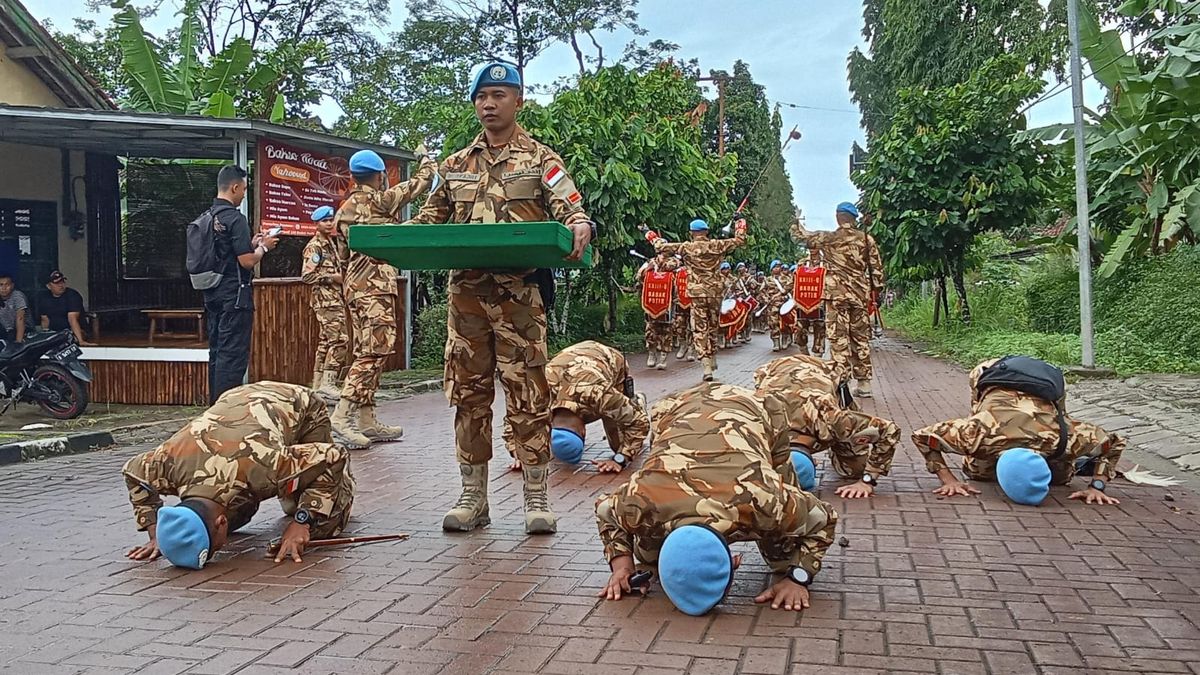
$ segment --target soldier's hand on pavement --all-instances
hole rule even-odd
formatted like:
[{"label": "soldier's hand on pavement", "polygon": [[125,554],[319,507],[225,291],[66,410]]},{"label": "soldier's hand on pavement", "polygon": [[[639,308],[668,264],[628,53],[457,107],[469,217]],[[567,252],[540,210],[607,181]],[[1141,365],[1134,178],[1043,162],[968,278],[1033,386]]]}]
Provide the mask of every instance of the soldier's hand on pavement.
[{"label": "soldier's hand on pavement", "polygon": [[591,460],[592,464],[597,467],[597,473],[617,473],[621,472],[623,467],[617,462],[610,460]]},{"label": "soldier's hand on pavement", "polygon": [[591,241],[591,227],[589,223],[585,222],[576,222],[570,226],[574,236],[574,240],[572,253],[565,259],[569,261],[578,261],[582,259],[584,251]]},{"label": "soldier's hand on pavement", "polygon": [[956,496],[969,496],[981,494],[980,490],[964,482],[956,481],[941,486],[933,491],[934,494],[947,497]]},{"label": "soldier's hand on pavement", "polygon": [[127,552],[126,557],[132,560],[149,562],[157,559],[161,556],[155,536],[151,533],[148,543],[143,545],[134,547]]},{"label": "soldier's hand on pavement", "polygon": [[1110,505],[1117,505],[1121,502],[1101,491],[1089,487],[1085,490],[1077,491],[1069,495],[1068,499],[1077,500],[1083,500],[1087,504]]},{"label": "soldier's hand on pavement", "polygon": [[285,558],[290,557],[297,563],[302,562],[301,556],[310,540],[310,529],[308,525],[292,522],[287,527],[282,536],[279,550],[275,558],[276,563],[282,562]]},{"label": "soldier's hand on pavement", "polygon": [[807,588],[787,579],[781,579],[756,597],[754,601],[759,604],[770,602],[773,610],[782,608],[789,611],[801,611],[810,607],[810,596]]},{"label": "soldier's hand on pavement", "polygon": [[835,494],[840,497],[846,499],[866,498],[871,496],[874,491],[874,487],[860,481],[858,482],[841,486],[835,489]]},{"label": "soldier's hand on pavement", "polygon": [[[633,590],[629,584],[630,577],[636,572],[632,556],[624,555],[613,559],[611,563],[612,572],[609,581],[597,596],[610,600],[620,600],[623,594],[632,594]],[[645,596],[646,590],[643,586],[640,592]]]},{"label": "soldier's hand on pavement", "polygon": [[513,459],[508,468],[512,472],[522,471],[522,465],[519,459]]}]

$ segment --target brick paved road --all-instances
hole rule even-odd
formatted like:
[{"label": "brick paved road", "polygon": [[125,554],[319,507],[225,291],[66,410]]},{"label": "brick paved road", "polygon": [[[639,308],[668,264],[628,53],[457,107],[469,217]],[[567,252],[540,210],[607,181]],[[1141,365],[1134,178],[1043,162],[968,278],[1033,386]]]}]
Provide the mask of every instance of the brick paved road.
[{"label": "brick paved road", "polygon": [[[275,566],[260,558],[262,548],[283,522],[272,504],[205,571],[192,573],[124,561],[121,553],[143,536],[134,532],[118,469],[134,448],[0,469],[0,665],[9,672],[270,673],[295,668],[314,673],[679,673],[782,673],[895,671],[989,673],[1140,671],[1200,673],[1200,552],[1199,499],[1184,493],[1167,503],[1162,488],[1114,487],[1120,508],[1090,508],[1067,501],[1062,487],[1039,509],[1011,506],[991,487],[978,499],[939,500],[929,493],[936,483],[906,447],[875,499],[844,504],[826,483],[821,493],[838,506],[849,548],[834,547],[814,588],[813,607],[802,615],[759,609],[750,602],[767,576],[753,545],[738,545],[748,558],[728,601],[709,617],[691,618],[674,611],[660,591],[646,598],[604,604],[593,598],[606,576],[591,514],[594,497],[616,482],[587,471],[557,470],[551,489],[562,531],[555,537],[529,538],[522,533],[519,481],[493,461],[493,526],[477,533],[449,536],[439,530],[441,516],[457,496],[448,408],[436,393],[389,405],[383,412],[408,426],[408,440],[354,456],[360,492],[351,530],[367,533],[412,531],[414,540],[306,556],[304,564]],[[905,429],[964,412],[965,373],[892,344],[878,352],[877,398],[865,405],[897,420]],[[719,374],[732,383],[749,384],[751,367],[771,356],[761,335],[756,344],[723,356]],[[640,386],[653,396],[699,379],[697,367],[638,374]]]}]

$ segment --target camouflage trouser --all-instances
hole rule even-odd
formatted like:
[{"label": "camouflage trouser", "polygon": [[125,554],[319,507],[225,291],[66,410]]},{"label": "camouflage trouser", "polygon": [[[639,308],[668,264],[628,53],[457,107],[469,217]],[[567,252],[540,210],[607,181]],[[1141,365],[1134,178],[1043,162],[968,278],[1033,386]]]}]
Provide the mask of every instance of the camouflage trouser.
[{"label": "camouflage trouser", "polygon": [[701,359],[713,357],[716,350],[717,338],[720,330],[719,325],[720,307],[722,299],[718,297],[693,297],[691,311],[694,344],[697,355]]},{"label": "camouflage trouser", "polygon": [[455,423],[456,453],[458,462],[464,464],[482,464],[492,459],[492,408],[497,370],[505,394],[506,422],[512,429],[512,444],[518,458],[525,466],[549,462],[550,396],[545,371],[547,360],[546,317],[537,285],[510,288],[488,281],[482,281],[468,289],[451,288],[449,297],[448,336],[445,353],[444,388],[450,404],[456,406]]},{"label": "camouflage trouser", "polygon": [[672,329],[675,346],[683,346],[692,340],[691,316],[691,312],[690,308],[684,308],[680,306],[676,306]]},{"label": "camouflage trouser", "polygon": [[827,318],[832,361],[839,367],[844,376],[860,379],[870,379],[873,374],[870,349],[871,327],[867,307],[852,302],[832,301],[827,304]]},{"label": "camouflage trouser", "polygon": [[314,362],[314,371],[335,371],[339,373],[347,366],[349,336],[346,327],[346,311],[344,306],[339,305],[313,309],[319,327],[318,342]]},{"label": "camouflage trouser", "polygon": [[782,338],[782,317],[779,310],[782,306],[782,302],[771,302],[767,307],[764,313],[767,315],[767,321],[771,339]]},{"label": "camouflage trouser", "polygon": [[350,313],[354,334],[354,360],[349,370],[340,397],[362,405],[373,405],[375,396],[386,360],[394,351],[397,336],[395,309],[395,295],[371,295],[353,298],[350,302]]},{"label": "camouflage trouser", "polygon": [[672,323],[668,322],[665,314],[657,320],[646,314],[645,321],[645,343],[647,351],[672,351]]},{"label": "camouflage trouser", "polygon": [[[802,317],[796,322],[796,342],[802,351],[822,358],[825,351],[825,322],[820,318],[806,318]],[[811,353],[808,348],[810,328],[812,333],[812,342]]]},{"label": "camouflage trouser", "polygon": [[[336,537],[345,527],[350,517],[355,493],[356,484],[348,462],[344,467],[334,492],[332,507],[330,511],[330,517],[323,519],[310,527],[310,538],[321,539]],[[235,496],[227,511],[229,520],[229,531],[236,531],[248,524],[256,513],[261,503],[240,494]],[[291,495],[280,499],[280,505],[284,513],[288,516],[294,515],[299,506],[296,499],[299,495]],[[326,419],[326,434],[328,437],[328,428]]]}]

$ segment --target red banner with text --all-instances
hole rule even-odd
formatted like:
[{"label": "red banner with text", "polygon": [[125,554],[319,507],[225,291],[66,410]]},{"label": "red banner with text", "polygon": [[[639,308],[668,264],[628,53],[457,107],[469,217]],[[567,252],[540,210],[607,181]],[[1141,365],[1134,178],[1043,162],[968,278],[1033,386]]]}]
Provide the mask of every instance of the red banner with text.
[{"label": "red banner with text", "polygon": [[[260,229],[281,228],[284,235],[312,236],[316,231],[310,214],[320,206],[327,205],[337,209],[353,184],[348,165],[348,157],[332,156],[286,144],[270,138],[262,138],[257,143],[257,155],[255,179],[257,200],[256,207]],[[400,160],[385,158],[389,182],[394,185],[400,180]]]}]

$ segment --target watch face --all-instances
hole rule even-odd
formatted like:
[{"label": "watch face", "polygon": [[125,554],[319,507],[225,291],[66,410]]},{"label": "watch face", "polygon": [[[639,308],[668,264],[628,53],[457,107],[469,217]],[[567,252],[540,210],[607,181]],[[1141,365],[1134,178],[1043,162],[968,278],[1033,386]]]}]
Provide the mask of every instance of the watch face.
[{"label": "watch face", "polygon": [[1097,490],[1101,491],[1105,490],[1106,485],[1104,481],[1099,479],[1091,481],[1090,487]]},{"label": "watch face", "polygon": [[862,482],[868,485],[874,486],[877,482],[875,478],[869,474],[864,474],[862,478]]},{"label": "watch face", "polygon": [[311,516],[309,512],[303,509],[301,509],[296,511],[294,518],[295,521],[300,524],[305,524],[309,522],[311,518]]},{"label": "watch face", "polygon": [[612,460],[617,463],[623,465],[627,462],[627,458],[623,454],[619,453],[614,453]]},{"label": "watch face", "polygon": [[789,575],[793,581],[802,585],[807,585],[811,578],[808,572],[802,568],[798,567],[794,567],[789,571]]}]

